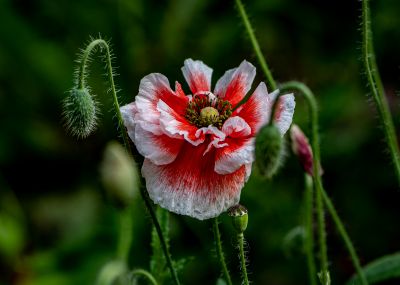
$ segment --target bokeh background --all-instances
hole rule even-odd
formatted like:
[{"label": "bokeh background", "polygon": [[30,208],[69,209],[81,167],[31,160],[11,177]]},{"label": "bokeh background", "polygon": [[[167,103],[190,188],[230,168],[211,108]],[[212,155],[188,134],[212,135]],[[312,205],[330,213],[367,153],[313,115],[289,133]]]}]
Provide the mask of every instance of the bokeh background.
[{"label": "bokeh background", "polygon": [[[100,35],[112,42],[118,76],[116,81],[120,89],[120,101],[124,104],[132,101],[137,92],[140,79],[151,72],[164,73],[172,83],[177,80],[184,82],[180,69],[185,58],[201,59],[214,69],[213,84],[228,69],[237,66],[245,58],[259,67],[232,1],[192,0],[159,1],[151,0],[83,0],[79,1],[59,0],[0,0],[0,284],[36,285],[93,284],[102,265],[114,257],[118,222],[117,211],[104,193],[99,177],[99,165],[105,145],[118,137],[110,97],[104,92],[108,87],[105,82],[103,64],[96,61],[92,64],[89,82],[100,103],[103,112],[98,130],[86,140],[76,140],[66,134],[61,122],[61,102],[72,85],[76,55],[90,37]],[[264,53],[276,79],[281,82],[296,79],[307,83],[316,94],[320,107],[320,126],[324,182],[356,246],[363,264],[400,249],[399,207],[400,193],[375,111],[367,90],[361,63],[360,0],[325,1],[311,0],[253,0],[245,3]],[[302,224],[303,174],[296,159],[288,152],[287,163],[273,181],[266,182],[253,175],[242,193],[242,202],[249,210],[250,220],[247,233],[250,278],[255,284],[296,285],[308,284],[305,258],[298,243],[286,248],[283,241],[288,232]],[[174,258],[192,257],[181,274],[183,284],[214,284],[219,274],[218,264],[213,256],[212,232],[209,222],[202,222],[186,217],[171,215],[171,250]],[[400,2],[396,0],[375,1],[371,2],[374,36],[377,59],[397,129],[400,129],[400,108],[396,90],[400,90]],[[134,241],[130,257],[130,268],[149,268],[151,223],[139,197],[135,203]],[[334,284],[343,284],[355,272],[331,219],[327,218],[330,267]],[[221,228],[227,258],[237,284],[239,277],[232,228],[227,217],[223,214]],[[307,132],[308,115],[303,101],[299,96],[294,120]],[[265,80],[259,71],[255,81]],[[398,284],[398,280],[380,284]]]}]

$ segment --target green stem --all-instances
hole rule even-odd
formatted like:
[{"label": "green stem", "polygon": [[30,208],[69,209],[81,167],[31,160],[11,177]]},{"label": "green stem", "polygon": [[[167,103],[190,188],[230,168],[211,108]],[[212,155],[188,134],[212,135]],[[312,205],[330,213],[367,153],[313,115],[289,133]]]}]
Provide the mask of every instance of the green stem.
[{"label": "green stem", "polygon": [[129,252],[131,247],[132,239],[132,228],[133,224],[132,215],[132,210],[130,206],[126,208],[121,210],[119,214],[120,218],[120,223],[119,238],[117,248],[117,257],[123,261],[127,264],[128,264],[128,260]]},{"label": "green stem", "polygon": [[[157,281],[156,280],[153,276],[152,274],[145,270],[141,269],[136,269],[131,272],[132,277],[138,276],[142,276],[146,278],[152,285],[158,285]],[[136,284],[135,282],[134,284]]]},{"label": "green stem", "polygon": [[306,210],[305,208],[306,216],[305,222],[306,232],[306,242],[305,246],[306,248],[307,262],[309,271],[310,285],[317,285],[317,276],[314,256],[313,251],[314,253],[314,245],[313,222],[313,184],[312,177],[306,173],[305,176],[305,198]]},{"label": "green stem", "polygon": [[[281,85],[281,90],[294,89],[300,91],[305,98],[308,105],[311,116],[311,142],[313,153],[313,171],[314,175],[313,178],[316,189],[316,198],[317,216],[319,237],[320,259],[320,268],[323,278],[323,284],[325,284],[324,279],[326,282],[325,277],[328,272],[328,263],[325,222],[324,211],[322,199],[322,184],[319,165],[320,165],[320,150],[319,145],[318,122],[318,113],[317,104],[314,95],[308,87],[301,82],[291,81]],[[279,99],[278,97],[275,102]]]},{"label": "green stem", "polygon": [[111,88],[111,91],[113,99],[113,103],[118,122],[118,127],[123,140],[124,145],[128,152],[131,153],[130,145],[128,135],[126,131],[124,126],[119,104],[116,90],[114,80],[114,74],[112,66],[111,54],[110,49],[108,44],[105,40],[101,39],[96,39],[91,41],[84,51],[82,55],[81,61],[79,66],[77,82],[79,89],[85,88],[87,71],[86,71],[89,61],[90,56],[97,46],[100,46],[102,52],[102,48],[106,49],[105,50],[106,58],[105,58],[108,77]]},{"label": "green stem", "polygon": [[[132,156],[132,150],[131,150],[127,132],[123,122],[113,77],[114,77],[112,66],[111,55],[109,46],[105,40],[101,39],[96,39],[91,42],[87,47],[83,53],[78,72],[78,81],[77,83],[79,88],[84,88],[85,86],[86,70],[90,56],[95,47],[98,46],[105,49],[106,53],[106,61],[109,80],[111,87],[111,91],[113,96],[114,106],[118,121],[119,130],[121,135],[123,139],[124,144],[128,154]],[[173,266],[170,253],[165,241],[165,239],[161,230],[160,225],[154,211],[146,190],[142,187],[140,187],[141,195],[145,203],[146,207],[150,214],[160,240],[161,245],[172,277],[176,285],[180,284],[175,268]]]},{"label": "green stem", "polygon": [[153,222],[155,228],[159,238],[160,239],[160,243],[166,259],[167,265],[170,269],[170,273],[173,279],[175,284],[178,285],[180,284],[177,273],[174,267],[172,262],[172,258],[161,228],[160,223],[159,223],[154,209],[152,205],[148,196],[148,194],[144,187],[140,187],[140,191],[146,206],[149,212]]},{"label": "green stem", "polygon": [[[359,275],[363,285],[367,285],[368,284],[360,265],[359,259],[354,249],[354,247],[333,205],[323,187],[320,170],[320,154],[318,128],[318,112],[315,98],[311,90],[303,83],[295,81],[291,81],[281,85],[282,90],[297,90],[306,98],[311,114],[311,125],[312,133],[311,142],[313,153],[313,171],[314,175],[313,178],[315,186],[317,190],[317,211],[319,212],[322,203],[322,199],[324,200],[325,204],[328,209],[349,252],[354,266],[355,266],[356,270]],[[327,269],[328,265],[327,262],[326,247],[326,239],[325,228],[321,229],[322,225],[320,223],[319,227],[320,235],[323,234],[323,237],[320,236],[320,244],[321,264],[322,272],[328,272]],[[319,224],[323,218],[323,214],[321,218],[319,213]]]},{"label": "green stem", "polygon": [[249,282],[247,272],[247,268],[245,255],[244,250],[244,237],[243,233],[241,233],[237,235],[238,240],[239,254],[241,265],[241,267],[243,282],[244,285],[249,285]]},{"label": "green stem", "polygon": [[364,285],[368,285],[368,282],[365,275],[363,271],[358,257],[354,247],[348,234],[340,218],[337,213],[335,208],[333,204],[325,191],[323,189],[322,196],[323,198],[326,206],[329,212],[332,217],[339,232],[348,250],[352,260],[360,279],[362,284]]},{"label": "green stem", "polygon": [[276,90],[277,89],[277,85],[268,66],[264,57],[262,53],[258,42],[256,38],[255,34],[244,7],[243,3],[239,0],[235,0],[238,10],[249,37],[252,45],[262,69],[272,90]]},{"label": "green stem", "polygon": [[217,254],[219,262],[220,262],[222,272],[226,281],[228,285],[232,285],[231,277],[227,268],[221,242],[221,238],[219,230],[218,221],[218,217],[213,218],[213,231],[216,249]]},{"label": "green stem", "polygon": [[384,90],[377,67],[373,46],[371,24],[370,12],[368,0],[362,0],[362,27],[363,37],[362,52],[363,61],[370,89],[376,105],[383,126],[385,136],[390,152],[395,169],[398,181],[400,184],[400,153],[397,139],[392,117],[390,112],[389,105],[385,96]]}]

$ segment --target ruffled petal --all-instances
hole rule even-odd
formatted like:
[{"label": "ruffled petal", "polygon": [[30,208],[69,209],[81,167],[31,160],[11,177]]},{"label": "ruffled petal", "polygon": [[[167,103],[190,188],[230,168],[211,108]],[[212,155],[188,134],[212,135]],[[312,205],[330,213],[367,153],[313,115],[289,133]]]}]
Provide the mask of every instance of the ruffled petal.
[{"label": "ruffled petal", "polygon": [[176,159],[170,164],[161,166],[157,166],[149,160],[145,159],[142,170],[142,174],[146,181],[147,189],[152,200],[160,206],[178,214],[187,215],[201,220],[211,218],[217,216],[239,202],[241,190],[247,178],[246,166],[243,166],[233,173],[226,175],[220,175],[214,172],[215,150],[213,149],[203,156],[207,144],[202,144],[196,147],[186,142],[182,147]]},{"label": "ruffled petal", "polygon": [[[268,123],[274,102],[279,94],[279,89],[271,93],[268,93],[267,88],[264,82],[261,82],[254,92],[250,97],[248,101],[238,108],[233,114],[233,116],[237,115],[241,117],[250,125],[253,136],[257,133],[262,126]],[[280,101],[275,116],[274,121],[283,136],[289,128],[291,123],[295,107],[295,102],[293,94],[279,96]]]},{"label": "ruffled petal", "polygon": [[172,108],[177,112],[181,114],[185,114],[186,107],[189,99],[178,92],[178,96],[174,91],[171,90],[168,79],[164,75],[157,73],[153,73],[146,76],[141,80],[139,88],[139,92],[135,99],[137,111],[139,113],[142,120],[155,124],[158,124],[159,113],[157,109],[157,104],[159,100],[163,100],[166,104]]},{"label": "ruffled petal", "polygon": [[280,131],[282,135],[284,135],[290,127],[293,117],[295,106],[295,102],[294,95],[292,94],[288,94],[279,97],[279,104],[275,114],[274,121],[276,125]]},{"label": "ruffled petal", "polygon": [[222,98],[231,102],[232,106],[234,106],[244,98],[246,94],[250,89],[256,73],[256,68],[250,63],[244,60],[238,68],[232,69],[227,71],[218,81],[215,88],[214,94],[220,98]]},{"label": "ruffled petal", "polygon": [[157,165],[161,165],[168,164],[174,161],[178,154],[184,141],[179,139],[172,138],[164,134],[156,135],[143,129],[139,123],[135,128],[135,144],[138,151],[141,155],[148,159],[153,163]]},{"label": "ruffled petal", "polygon": [[226,134],[227,138],[223,141],[227,146],[217,149],[216,152],[215,172],[222,174],[226,174],[233,173],[244,165],[251,164],[254,160],[254,139],[249,136],[251,133],[251,128],[241,117],[231,117],[223,124],[222,131]]},{"label": "ruffled petal", "polygon": [[248,123],[252,130],[252,134],[256,134],[262,126],[268,122],[270,115],[273,103],[276,97],[279,93],[279,89],[271,93],[268,93],[267,88],[264,82],[261,82],[253,93],[248,100],[233,113],[233,116],[238,115],[244,119]]},{"label": "ruffled petal", "polygon": [[182,68],[183,75],[187,82],[193,94],[203,91],[211,91],[211,78],[213,70],[202,62],[198,60],[194,61],[191,59],[186,59]]}]

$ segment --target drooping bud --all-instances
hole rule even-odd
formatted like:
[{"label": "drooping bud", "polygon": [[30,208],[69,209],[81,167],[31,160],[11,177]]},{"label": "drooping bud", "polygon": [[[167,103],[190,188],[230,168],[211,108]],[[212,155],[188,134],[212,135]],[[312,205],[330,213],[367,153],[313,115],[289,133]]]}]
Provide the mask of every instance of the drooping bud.
[{"label": "drooping bud", "polygon": [[109,196],[116,202],[118,206],[122,206],[124,207],[129,205],[136,194],[139,190],[139,178],[137,168],[134,160],[130,157],[119,143],[113,141],[108,144],[105,150],[103,159],[100,170],[102,182]]},{"label": "drooping bud", "polygon": [[299,159],[300,163],[303,168],[305,172],[312,176],[313,176],[313,154],[308,139],[302,131],[297,125],[293,124],[291,127],[290,131],[290,135],[292,144],[292,148],[293,152]]},{"label": "drooping bud", "polygon": [[64,124],[67,129],[72,135],[80,138],[84,138],[90,135],[93,130],[95,129],[97,120],[97,115],[96,117],[97,110],[96,103],[93,99],[88,89],[86,88],[79,89],[74,88],[68,92],[68,96],[64,99],[63,104],[63,110]]},{"label": "drooping bud", "polygon": [[235,206],[234,206],[229,209],[228,210],[228,215],[232,218],[232,222],[234,227],[238,234],[242,233],[246,230],[248,222],[248,213],[247,209],[243,206],[239,204]]},{"label": "drooping bud", "polygon": [[273,124],[268,124],[261,128],[256,138],[255,147],[256,164],[257,164],[260,174],[264,176],[269,179],[273,177],[277,172],[282,164],[284,156],[285,151],[283,138],[278,128]]}]

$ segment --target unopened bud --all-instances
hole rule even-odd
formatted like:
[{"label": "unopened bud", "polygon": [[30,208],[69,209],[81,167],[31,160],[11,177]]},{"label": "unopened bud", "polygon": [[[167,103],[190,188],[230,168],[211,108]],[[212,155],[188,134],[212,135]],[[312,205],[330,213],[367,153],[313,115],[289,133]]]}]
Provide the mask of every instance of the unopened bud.
[{"label": "unopened bud", "polygon": [[109,196],[120,206],[128,206],[138,191],[139,185],[139,178],[136,165],[133,159],[129,156],[121,145],[116,142],[110,142],[105,149],[104,156],[100,169],[102,182]]},{"label": "unopened bud", "polygon": [[248,222],[248,213],[247,209],[243,206],[239,204],[235,206],[234,206],[229,209],[228,210],[228,215],[232,218],[232,222],[235,229],[239,234],[244,232],[246,230]]},{"label": "unopened bud", "polygon": [[269,179],[273,177],[277,172],[282,164],[285,150],[284,145],[283,138],[279,130],[274,124],[268,124],[261,128],[256,138],[255,149],[256,163],[258,167],[260,174],[264,176]]},{"label": "unopened bud", "polygon": [[[293,124],[290,130],[290,133],[293,153],[299,158],[300,163],[303,168],[305,172],[312,176],[313,176],[313,156],[312,149],[309,143],[308,139],[302,131],[297,125]],[[322,172],[321,166],[319,171]]]},{"label": "unopened bud", "polygon": [[89,136],[96,126],[97,117],[96,114],[97,113],[96,102],[94,101],[87,88],[78,89],[74,88],[70,90],[68,96],[64,99],[63,106],[63,114],[65,126],[70,133],[74,136],[82,138]]}]

